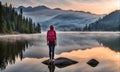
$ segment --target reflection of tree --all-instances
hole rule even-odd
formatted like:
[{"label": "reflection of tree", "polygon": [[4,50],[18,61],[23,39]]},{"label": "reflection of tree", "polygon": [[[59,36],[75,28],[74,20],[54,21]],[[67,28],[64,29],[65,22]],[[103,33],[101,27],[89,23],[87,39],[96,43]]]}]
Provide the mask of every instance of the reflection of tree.
[{"label": "reflection of tree", "polygon": [[26,47],[27,49],[28,45],[28,41],[22,40],[18,40],[20,41],[9,42],[11,41],[0,41],[0,67],[1,69],[5,69],[9,62],[11,64],[15,63],[15,59],[16,57],[20,57],[21,61],[23,56],[23,50],[24,52]]},{"label": "reflection of tree", "polygon": [[105,38],[101,37],[102,38],[96,38],[98,42],[104,46],[106,46],[112,49],[112,50],[119,51],[120,51],[120,37],[113,38],[109,37]]}]

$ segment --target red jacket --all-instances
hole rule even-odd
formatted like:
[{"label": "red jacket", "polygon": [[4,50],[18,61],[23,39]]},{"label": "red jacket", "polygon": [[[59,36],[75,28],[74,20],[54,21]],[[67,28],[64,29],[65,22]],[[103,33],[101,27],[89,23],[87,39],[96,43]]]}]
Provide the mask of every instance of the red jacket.
[{"label": "red jacket", "polygon": [[56,40],[56,31],[54,30],[48,30],[47,35],[47,41],[50,42],[55,42]]}]

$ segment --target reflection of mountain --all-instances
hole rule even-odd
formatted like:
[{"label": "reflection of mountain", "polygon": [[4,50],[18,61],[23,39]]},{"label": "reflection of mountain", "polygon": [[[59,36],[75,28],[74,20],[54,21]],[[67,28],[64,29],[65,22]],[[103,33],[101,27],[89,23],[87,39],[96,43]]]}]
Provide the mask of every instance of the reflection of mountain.
[{"label": "reflection of mountain", "polygon": [[96,38],[100,44],[103,44],[101,45],[106,46],[112,49],[112,50],[119,51],[120,51],[120,37],[113,38],[109,37],[104,38],[100,37],[101,38]]},{"label": "reflection of mountain", "polygon": [[90,24],[89,29],[93,31],[120,31],[120,10],[117,10],[107,15],[101,19],[100,19],[94,23]]},{"label": "reflection of mountain", "polygon": [[27,49],[28,45],[28,41],[22,40],[24,41],[16,41],[12,42],[8,41],[0,41],[0,67],[1,69],[5,69],[9,62],[11,64],[15,63],[16,57],[18,57],[22,59],[23,55],[23,50],[24,52],[26,47]]},{"label": "reflection of mountain", "polygon": [[54,24],[55,25],[57,30],[69,30],[73,29],[77,27],[78,28],[82,28],[86,25],[84,24],[89,24],[95,22],[97,20],[98,20],[99,17],[102,17],[100,15],[92,14],[88,12],[80,11],[64,10],[58,8],[52,9],[49,8],[45,6],[41,6],[33,7],[34,8],[30,7],[25,7],[22,6],[15,9],[17,10],[21,8],[22,8],[24,12],[23,15],[27,17],[31,17],[32,18],[34,22],[40,22],[42,26],[43,31],[44,30],[48,29],[47,28],[50,24]]}]

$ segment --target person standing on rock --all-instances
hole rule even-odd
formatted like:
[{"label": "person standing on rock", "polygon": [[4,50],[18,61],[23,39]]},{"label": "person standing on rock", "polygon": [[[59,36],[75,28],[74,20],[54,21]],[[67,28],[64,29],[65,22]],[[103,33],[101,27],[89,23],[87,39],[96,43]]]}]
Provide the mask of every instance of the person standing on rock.
[{"label": "person standing on rock", "polygon": [[57,41],[56,33],[55,29],[53,25],[49,25],[51,26],[48,28],[50,28],[47,32],[47,44],[49,47],[49,61],[54,61],[54,51]]}]

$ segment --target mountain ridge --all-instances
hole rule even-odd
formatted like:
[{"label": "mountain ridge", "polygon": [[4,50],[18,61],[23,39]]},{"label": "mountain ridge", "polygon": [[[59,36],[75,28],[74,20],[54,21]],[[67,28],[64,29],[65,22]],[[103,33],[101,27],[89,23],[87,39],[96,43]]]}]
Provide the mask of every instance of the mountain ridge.
[{"label": "mountain ridge", "polygon": [[[34,7],[30,6],[26,6],[28,7],[22,6],[16,7],[15,9],[17,10],[21,8],[22,8],[24,12],[34,11],[34,9],[37,10],[50,9],[55,10],[62,10],[66,11],[79,12],[87,13],[97,15],[102,15],[102,16],[106,14],[96,14],[88,11],[76,10],[66,10],[56,7],[58,8],[50,8],[44,5],[39,5]],[[24,10],[26,9],[32,9],[30,10]],[[42,8],[43,9],[41,9],[41,8]]]},{"label": "mountain ridge", "polygon": [[40,10],[47,9],[51,9],[46,6],[42,5],[41,6],[37,6],[33,7],[29,6],[28,7],[20,6],[14,9],[19,10],[21,7],[23,10],[23,12],[27,12]]},{"label": "mountain ridge", "polygon": [[120,31],[120,10],[116,10],[114,11],[109,14],[105,16],[101,19],[100,19],[94,23],[90,24],[88,28],[89,29],[92,31]]},{"label": "mountain ridge", "polygon": [[[61,31],[66,30],[68,31],[73,30],[77,27],[78,29],[78,27],[82,29],[83,29],[83,27],[87,24],[92,23],[99,19],[99,17],[102,17],[102,14],[101,16],[99,15],[93,14],[89,12],[81,11],[65,10],[63,10],[59,8],[54,8],[52,9],[45,6],[44,7],[43,5],[41,10],[41,6],[31,7],[30,6],[25,8],[25,7],[21,6],[19,7],[18,8],[18,12],[19,10],[19,8],[23,8],[23,16],[32,18],[35,23],[39,22],[41,25],[43,30],[45,30],[49,27],[48,26],[52,24],[55,25],[55,26],[57,30],[63,30]],[[28,7],[28,9],[28,10],[24,11],[26,10],[24,9],[27,9]],[[29,9],[32,9],[33,10],[29,10]]]}]

